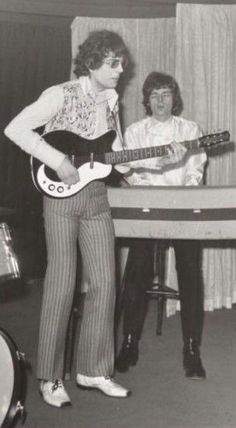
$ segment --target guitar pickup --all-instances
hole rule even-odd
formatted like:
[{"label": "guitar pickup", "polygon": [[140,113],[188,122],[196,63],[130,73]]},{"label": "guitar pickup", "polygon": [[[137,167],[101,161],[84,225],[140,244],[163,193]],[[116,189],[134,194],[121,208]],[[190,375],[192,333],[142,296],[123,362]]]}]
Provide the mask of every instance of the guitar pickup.
[{"label": "guitar pickup", "polygon": [[94,154],[92,153],[90,153],[90,169],[93,169],[94,167]]}]

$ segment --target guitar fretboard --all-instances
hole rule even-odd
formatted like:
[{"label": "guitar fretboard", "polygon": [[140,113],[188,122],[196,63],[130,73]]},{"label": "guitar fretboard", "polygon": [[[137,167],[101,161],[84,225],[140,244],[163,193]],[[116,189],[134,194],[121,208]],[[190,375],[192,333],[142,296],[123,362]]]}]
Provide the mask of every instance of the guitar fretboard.
[{"label": "guitar fretboard", "polygon": [[[170,145],[155,146],[137,149],[124,150],[105,153],[105,164],[114,164],[125,163],[138,160],[164,156],[168,154],[168,148],[171,146]],[[196,149],[200,147],[199,138],[194,140],[186,141],[180,143],[188,149]]]}]

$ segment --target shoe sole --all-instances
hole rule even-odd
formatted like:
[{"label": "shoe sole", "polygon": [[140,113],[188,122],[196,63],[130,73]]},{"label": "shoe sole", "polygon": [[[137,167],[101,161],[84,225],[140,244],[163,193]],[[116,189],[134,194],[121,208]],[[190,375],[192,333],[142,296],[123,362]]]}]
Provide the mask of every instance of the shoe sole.
[{"label": "shoe sole", "polygon": [[43,396],[43,394],[40,390],[39,393],[43,400],[46,404],[52,407],[61,408],[63,408],[71,406],[72,403],[69,401],[70,402],[65,402],[58,406],[50,403],[45,400]]},{"label": "shoe sole", "polygon": [[206,376],[202,377],[196,376],[187,376],[186,374],[186,378],[190,380],[195,380],[202,381],[206,380]]},{"label": "shoe sole", "polygon": [[131,391],[128,391],[126,396],[124,396],[110,395],[106,393],[101,389],[97,387],[92,387],[86,386],[76,383],[77,388],[81,389],[82,390],[93,391],[97,391],[101,393],[107,397],[116,398],[125,398],[129,397],[132,393]]}]

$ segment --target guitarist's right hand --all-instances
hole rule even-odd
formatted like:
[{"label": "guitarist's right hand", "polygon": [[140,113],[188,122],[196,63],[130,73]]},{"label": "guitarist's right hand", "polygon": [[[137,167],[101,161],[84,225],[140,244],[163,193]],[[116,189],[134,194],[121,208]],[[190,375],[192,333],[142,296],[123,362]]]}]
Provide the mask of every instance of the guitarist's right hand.
[{"label": "guitarist's right hand", "polygon": [[56,171],[57,174],[61,181],[69,185],[76,184],[80,179],[78,170],[74,167],[68,158],[66,157],[63,161],[60,166]]}]

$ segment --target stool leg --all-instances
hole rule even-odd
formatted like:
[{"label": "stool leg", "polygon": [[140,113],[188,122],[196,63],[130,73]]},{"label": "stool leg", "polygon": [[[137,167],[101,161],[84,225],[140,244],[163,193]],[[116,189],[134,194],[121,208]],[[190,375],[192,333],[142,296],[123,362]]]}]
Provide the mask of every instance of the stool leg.
[{"label": "stool leg", "polygon": [[158,335],[162,335],[162,331],[163,317],[164,310],[165,298],[164,296],[157,296],[157,323],[156,334]]}]

